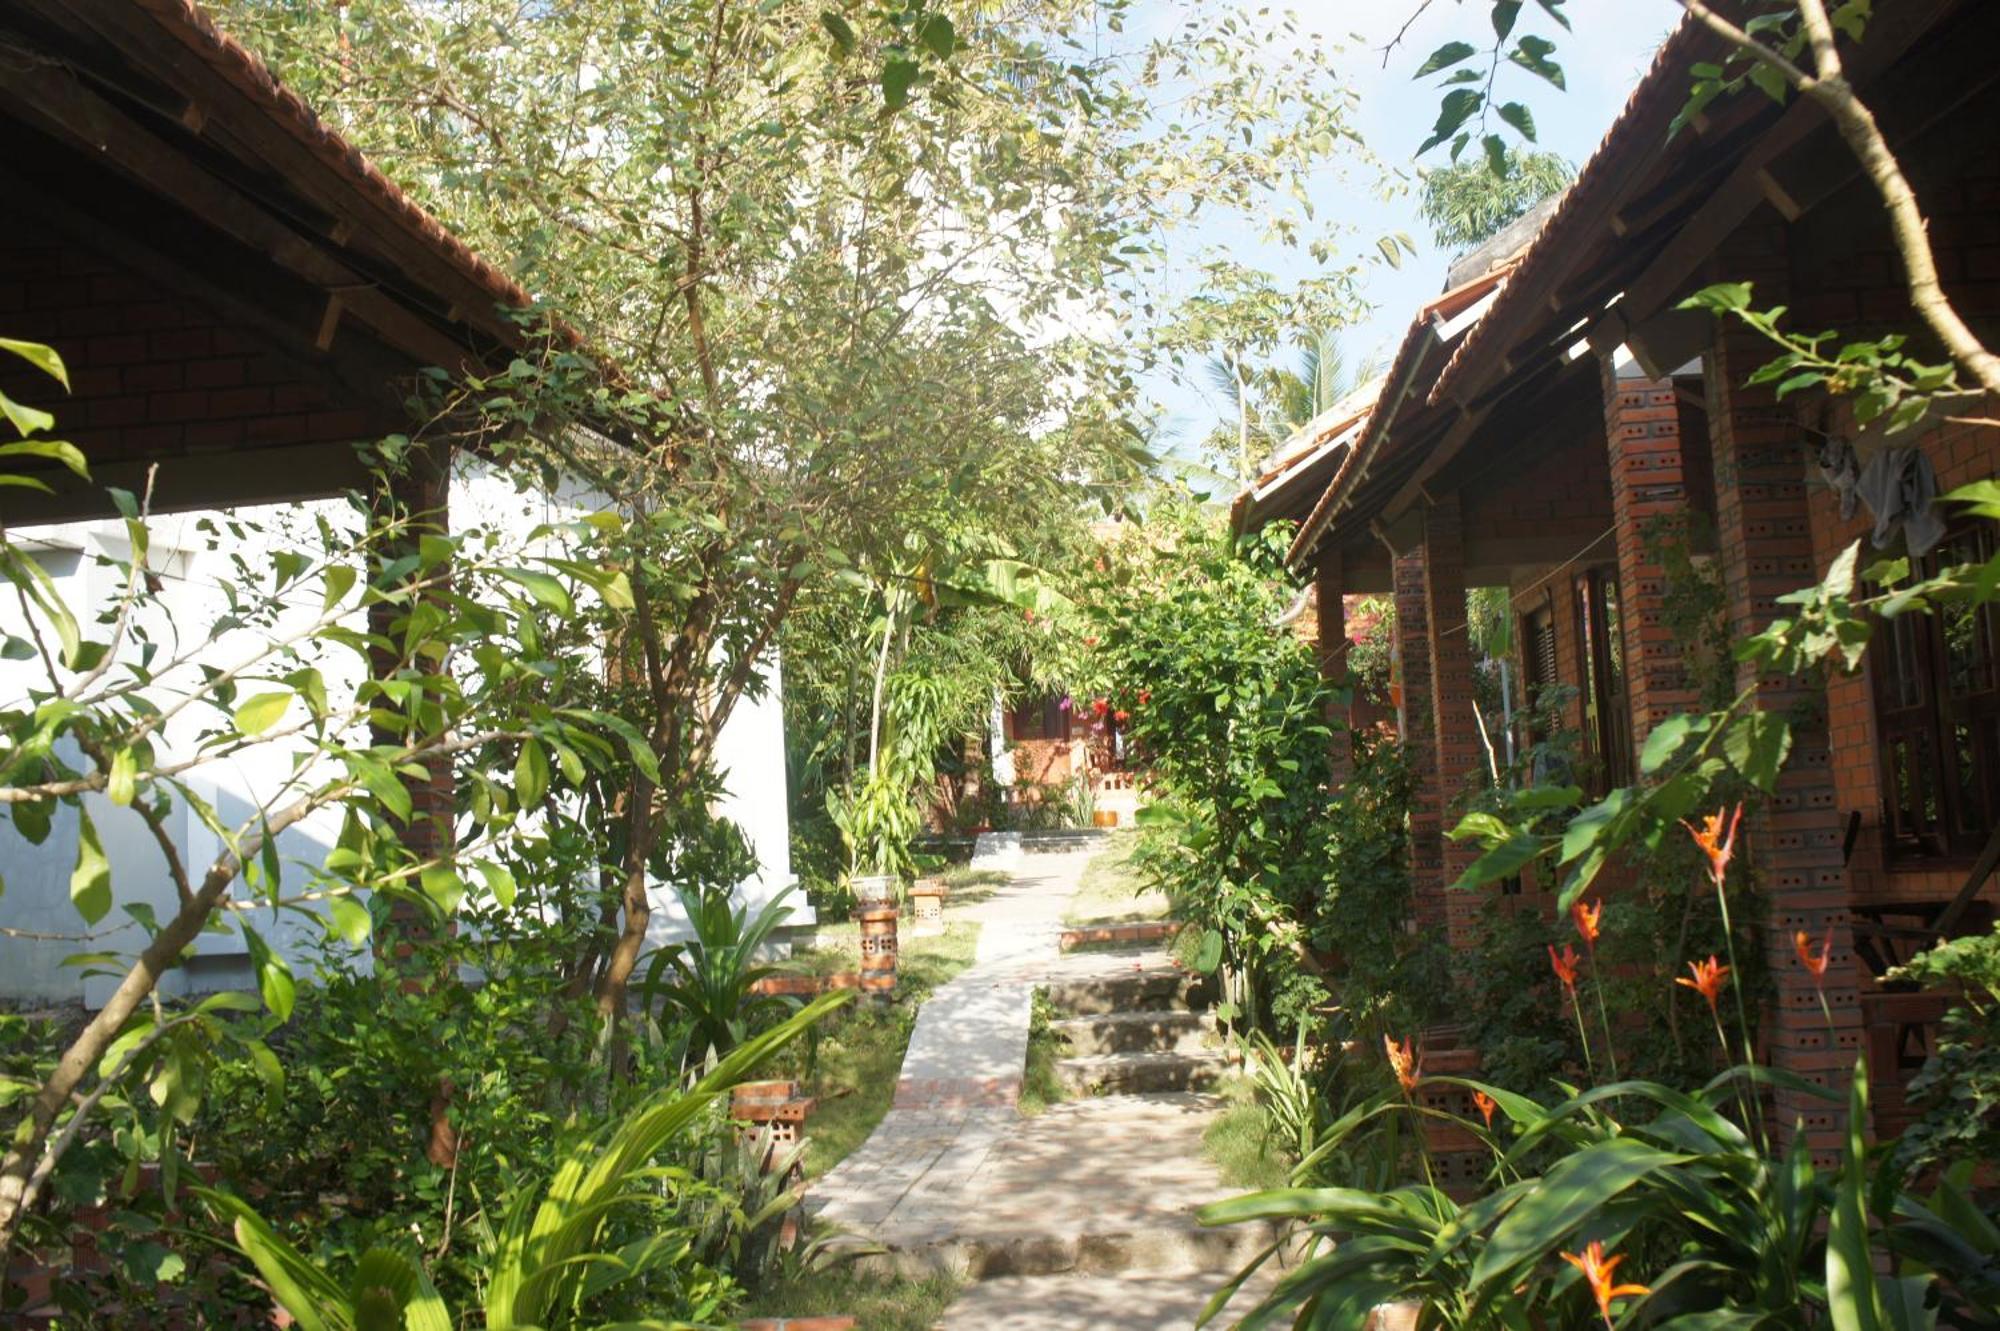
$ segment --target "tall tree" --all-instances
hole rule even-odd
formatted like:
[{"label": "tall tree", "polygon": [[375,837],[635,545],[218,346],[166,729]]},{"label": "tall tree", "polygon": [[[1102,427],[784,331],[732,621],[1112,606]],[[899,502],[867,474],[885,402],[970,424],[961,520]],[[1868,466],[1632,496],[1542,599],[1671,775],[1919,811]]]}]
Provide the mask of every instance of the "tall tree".
[{"label": "tall tree", "polygon": [[[621,659],[602,702],[639,723],[660,775],[636,768],[601,800],[611,838],[606,949],[586,966],[606,1017],[617,1017],[650,919],[645,883],[698,799],[717,733],[803,593],[840,576],[885,585],[908,574],[911,549],[945,548],[988,515],[1071,501],[1076,485],[1115,484],[1141,463],[1131,409],[1143,359],[1170,353],[1116,314],[1125,299],[1180,305],[1164,272],[1165,234],[1202,212],[1252,214],[1306,246],[1324,233],[1299,221],[1303,182],[1349,142],[1347,94],[1291,20],[1248,26],[1228,3],[1199,3],[1157,35],[1126,33],[1130,4],[1056,0],[870,8],[808,0],[625,0],[522,6],[515,0],[356,0],[341,6],[230,0],[229,15],[398,179],[541,297],[546,349],[497,378],[446,386],[438,411],[476,415],[490,442],[536,475],[576,475],[623,516],[589,556],[628,573],[632,604],[607,610]],[[545,427],[534,442],[511,433],[525,419]]]},{"label": "tall tree", "polygon": [[1485,156],[1426,171],[1422,180],[1420,210],[1438,245],[1448,251],[1466,251],[1490,239],[1546,199],[1564,190],[1576,174],[1572,165],[1558,154],[1539,151],[1518,152],[1510,149],[1503,152],[1500,171]]}]

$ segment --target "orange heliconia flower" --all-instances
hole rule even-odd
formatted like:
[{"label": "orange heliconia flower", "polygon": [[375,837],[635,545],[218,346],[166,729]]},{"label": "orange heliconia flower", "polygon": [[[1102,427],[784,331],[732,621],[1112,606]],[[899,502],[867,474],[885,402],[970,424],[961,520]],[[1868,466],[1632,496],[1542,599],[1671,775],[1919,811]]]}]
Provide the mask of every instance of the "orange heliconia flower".
[{"label": "orange heliconia flower", "polygon": [[[1719,810],[1704,817],[1700,829],[1683,820],[1683,825],[1709,861],[1711,879],[1719,891],[1724,882],[1728,865],[1733,855],[1733,843],[1743,808],[1739,801],[1733,811]],[[1724,827],[1725,813],[1729,814],[1726,833]]]},{"label": "orange heliconia flower", "polygon": [[1484,1092],[1475,1090],[1473,1094],[1473,1103],[1482,1115],[1489,1130],[1492,1126],[1494,1112],[1497,1106],[1496,1101]]},{"label": "orange heliconia flower", "polygon": [[1651,1291],[1648,1287],[1636,1284],[1615,1284],[1615,1269],[1625,1258],[1621,1255],[1606,1258],[1601,1240],[1592,1240],[1581,1255],[1562,1251],[1559,1256],[1577,1268],[1589,1286],[1607,1326],[1611,1325],[1611,1302],[1619,1297],[1648,1295]]},{"label": "orange heliconia flower", "polygon": [[1678,977],[1675,982],[1698,992],[1707,1000],[1713,1013],[1716,1009],[1723,984],[1730,972],[1730,967],[1722,965],[1713,954],[1704,962],[1688,962],[1693,978]]},{"label": "orange heliconia flower", "polygon": [[1816,982],[1823,980],[1829,966],[1832,935],[1830,928],[1820,945],[1816,955],[1812,952],[1810,935],[1805,931],[1796,931],[1794,938],[1795,950],[1800,962],[1813,976]]},{"label": "orange heliconia flower", "polygon": [[1588,946],[1593,946],[1600,935],[1600,922],[1603,910],[1602,900],[1588,903],[1581,901],[1573,903],[1571,910],[1572,917],[1578,931]]},{"label": "orange heliconia flower", "polygon": [[1403,1040],[1400,1045],[1386,1033],[1383,1038],[1388,1060],[1402,1090],[1407,1093],[1414,1090],[1420,1078],[1420,1070],[1409,1039]]},{"label": "orange heliconia flower", "polygon": [[1547,946],[1552,968],[1565,987],[1573,993],[1578,979],[1578,963],[1581,959],[1575,951],[1573,945],[1565,943],[1563,950],[1559,955],[1553,945]]}]

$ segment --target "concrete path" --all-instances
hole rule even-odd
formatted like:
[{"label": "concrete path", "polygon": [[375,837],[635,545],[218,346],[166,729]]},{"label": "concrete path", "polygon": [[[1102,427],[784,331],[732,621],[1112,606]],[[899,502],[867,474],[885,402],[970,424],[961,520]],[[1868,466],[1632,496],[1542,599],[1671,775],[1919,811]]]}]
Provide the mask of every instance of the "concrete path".
[{"label": "concrete path", "polygon": [[889,1250],[866,1263],[916,1274],[945,1270],[971,1281],[942,1324],[942,1331],[1155,1331],[1190,1327],[1209,1295],[1256,1254],[1266,1235],[1254,1230],[1203,1231],[1191,1218],[1195,1207],[1229,1193],[1204,1155],[1200,1138],[1220,1102],[1194,1094],[1126,1095],[1067,1101],[1030,1120],[1017,1113],[1035,987],[1119,977],[1127,982],[1171,968],[1162,954],[1058,954],[1061,916],[1091,853],[1028,855],[1013,882],[952,914],[983,922],[974,966],[932,995],[919,1014],[892,1108],[865,1144],[815,1186],[807,1204],[823,1219]]},{"label": "concrete path", "polygon": [[1057,957],[1062,913],[1092,852],[1029,856],[1015,879],[970,907],[948,907],[954,917],[981,922],[973,966],[933,993],[918,1015],[891,1109],[869,1139],[814,1187],[808,1202],[823,1219],[896,1248],[930,1241],[943,1221],[965,1210],[967,1188],[989,1154],[1014,1125],[1023,1074],[1035,976]]}]

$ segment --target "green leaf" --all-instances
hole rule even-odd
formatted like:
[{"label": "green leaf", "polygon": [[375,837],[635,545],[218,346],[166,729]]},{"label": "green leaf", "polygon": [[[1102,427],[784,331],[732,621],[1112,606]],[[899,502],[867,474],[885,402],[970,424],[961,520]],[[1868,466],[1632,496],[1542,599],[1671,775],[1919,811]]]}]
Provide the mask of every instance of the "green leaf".
[{"label": "green leaf", "polygon": [[1203,934],[1194,963],[1196,969],[1204,974],[1212,974],[1219,966],[1223,957],[1224,941],[1221,931],[1211,928]]},{"label": "green leaf", "polygon": [[0,458],[19,456],[34,456],[57,460],[82,479],[89,480],[89,469],[83,454],[73,444],[58,440],[21,440],[0,446]]},{"label": "green leaf", "polygon": [[65,365],[55,348],[43,344],[0,337],[0,351],[5,351],[27,361],[48,376],[55,379],[67,390],[70,386]]},{"label": "green leaf", "polygon": [[1484,103],[1484,95],[1468,88],[1455,88],[1445,94],[1440,103],[1440,113],[1431,135],[1416,151],[1419,156],[1453,136]]},{"label": "green leaf", "polygon": [[1484,135],[1481,141],[1488,169],[1495,178],[1504,179],[1509,170],[1509,161],[1504,140],[1497,134]]},{"label": "green leaf", "polygon": [[503,866],[489,862],[481,862],[478,867],[488,889],[502,908],[511,909],[517,897],[517,885],[512,873]]},{"label": "green leaf", "polygon": [[550,778],[550,769],[546,753],[538,740],[531,738],[524,741],[516,762],[514,776],[517,798],[524,809],[538,805],[548,789]]},{"label": "green leaf", "polygon": [[1875,1286],[1868,1222],[1863,1202],[1866,1173],[1866,1148],[1863,1136],[1868,1120],[1868,1071],[1865,1056],[1857,1059],[1849,1101],[1845,1152],[1835,1187],[1834,1203],[1828,1223],[1825,1272],[1828,1315],[1833,1331],[1881,1331],[1882,1311]]},{"label": "green leaf", "polygon": [[448,916],[455,914],[465,894],[464,882],[456,871],[450,865],[434,865],[424,868],[420,875],[421,890]]},{"label": "green leaf", "polygon": [[919,67],[915,61],[904,57],[894,57],[884,62],[881,75],[881,83],[885,107],[892,111],[902,110],[909,102],[911,91],[919,75]]},{"label": "green leaf", "polygon": [[1531,142],[1536,141],[1536,126],[1528,106],[1517,102],[1509,102],[1498,107],[1496,113],[1500,119],[1518,131],[1523,138]]},{"label": "green leaf", "polygon": [[1648,734],[1640,756],[1641,774],[1651,775],[1658,771],[1679,749],[1690,733],[1694,731],[1698,718],[1688,714],[1678,714],[1659,724]]},{"label": "green leaf", "polygon": [[345,598],[357,580],[358,574],[355,568],[346,564],[332,564],[327,567],[323,575],[324,585],[323,611],[331,609]]},{"label": "green leaf", "polygon": [[1517,20],[1523,0],[1493,0],[1491,12],[1491,23],[1497,39],[1503,41],[1510,35]]},{"label": "green leaf", "polygon": [[122,807],[131,805],[136,792],[136,781],[138,768],[137,751],[130,747],[122,747],[112,753],[110,766],[106,781],[105,793],[111,802]]},{"label": "green leaf", "polygon": [[504,568],[497,570],[499,575],[523,587],[538,604],[565,617],[573,613],[573,600],[560,580],[546,573],[523,568]]},{"label": "green leaf", "polygon": [[189,1190],[232,1221],[237,1244],[253,1262],[276,1302],[290,1314],[301,1331],[337,1331],[351,1322],[351,1318],[330,1319],[324,1310],[345,1308],[348,1302],[345,1293],[311,1261],[288,1244],[243,1202],[229,1195],[198,1187]]},{"label": "green leaf", "polygon": [[834,11],[829,10],[821,12],[820,23],[829,34],[842,57],[851,56],[856,48],[856,36],[850,24],[842,15]]},{"label": "green leaf", "polygon": [[281,719],[288,709],[293,696],[289,691],[256,694],[235,708],[232,719],[238,732],[247,737],[254,737],[267,731]]},{"label": "green leaf", "polygon": [[1722,747],[1732,766],[1761,791],[1768,793],[1774,790],[1778,776],[1789,753],[1792,738],[1790,724],[1780,715],[1764,712],[1750,712],[1738,718],[1722,736]]},{"label": "green leaf", "polygon": [[1497,1281],[1510,1280],[1518,1269],[1543,1257],[1568,1238],[1571,1230],[1650,1172],[1684,1162],[1688,1157],[1661,1151],[1629,1138],[1619,1137],[1596,1143],[1559,1160],[1532,1191],[1501,1221],[1475,1261],[1469,1281],[1475,1293]]},{"label": "green leaf", "polygon": [[359,945],[366,941],[372,930],[372,919],[367,908],[351,896],[341,895],[328,900],[329,928],[336,935],[353,945]]},{"label": "green leaf", "polygon": [[1462,62],[1476,53],[1476,48],[1468,42],[1452,41],[1441,46],[1430,55],[1412,78],[1419,79]]},{"label": "green leaf", "polygon": [[955,27],[946,15],[934,11],[925,15],[916,29],[918,40],[940,59],[947,60],[951,58],[957,46]]},{"label": "green leaf", "polygon": [[1556,88],[1566,91],[1566,79],[1561,66],[1548,58],[1556,48],[1554,43],[1537,36],[1529,35],[1522,38],[1508,57],[1511,62],[1534,73]]},{"label": "green leaf", "polygon": [[1523,832],[1489,849],[1470,865],[1452,888],[1458,890],[1475,888],[1511,877],[1549,848],[1550,843],[1530,833]]},{"label": "green leaf", "polygon": [[288,964],[282,955],[270,947],[258,933],[246,923],[243,931],[259,990],[266,1006],[280,1022],[288,1021],[296,1001],[296,983]]},{"label": "green leaf", "polygon": [[111,904],[111,879],[110,866],[101,844],[97,830],[87,811],[79,807],[79,838],[77,859],[71,875],[69,889],[73,905],[87,924],[94,926],[107,914]]}]

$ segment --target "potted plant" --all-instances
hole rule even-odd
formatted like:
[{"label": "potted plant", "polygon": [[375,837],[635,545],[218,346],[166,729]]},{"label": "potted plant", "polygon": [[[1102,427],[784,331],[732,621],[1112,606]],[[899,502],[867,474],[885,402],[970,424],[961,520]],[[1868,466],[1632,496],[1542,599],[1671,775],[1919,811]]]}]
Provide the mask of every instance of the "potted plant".
[{"label": "potted plant", "polygon": [[860,909],[898,901],[901,885],[911,877],[915,868],[909,847],[919,827],[919,814],[908,793],[908,783],[898,778],[887,764],[852,791],[832,801],[831,813],[849,853],[849,885]]}]

